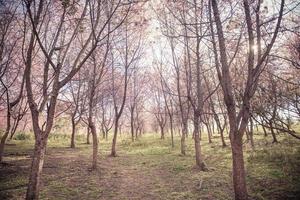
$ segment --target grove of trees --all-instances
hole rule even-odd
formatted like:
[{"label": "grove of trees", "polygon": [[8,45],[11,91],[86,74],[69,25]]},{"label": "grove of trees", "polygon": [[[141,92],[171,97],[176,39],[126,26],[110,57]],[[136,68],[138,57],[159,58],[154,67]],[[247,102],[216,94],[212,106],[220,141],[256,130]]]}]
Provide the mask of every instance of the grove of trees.
[{"label": "grove of trees", "polygon": [[[232,171],[233,189],[236,200],[248,200],[246,173],[243,151],[246,140],[254,151],[256,146],[254,134],[255,129],[260,128],[266,137],[271,137],[274,144],[278,142],[278,134],[286,134],[296,140],[300,139],[298,126],[300,118],[300,64],[299,1],[292,0],[136,0],[0,0],[0,106],[2,135],[0,146],[0,162],[4,162],[5,144],[12,139],[17,131],[30,130],[35,142],[27,188],[26,199],[38,199],[47,143],[57,121],[63,118],[69,121],[71,139],[69,143],[72,149],[76,148],[76,137],[82,129],[87,143],[92,143],[91,170],[99,169],[99,160],[100,140],[112,138],[110,157],[118,156],[118,136],[127,132],[133,143],[146,133],[157,134],[162,141],[171,138],[170,147],[180,146],[180,155],[187,156],[186,140],[190,137],[194,140],[195,164],[199,171],[210,171],[210,166],[205,163],[205,152],[201,151],[204,133],[210,144],[217,140],[212,136],[217,134],[223,148],[230,146],[232,154]],[[180,144],[175,143],[174,138],[180,138]]]}]

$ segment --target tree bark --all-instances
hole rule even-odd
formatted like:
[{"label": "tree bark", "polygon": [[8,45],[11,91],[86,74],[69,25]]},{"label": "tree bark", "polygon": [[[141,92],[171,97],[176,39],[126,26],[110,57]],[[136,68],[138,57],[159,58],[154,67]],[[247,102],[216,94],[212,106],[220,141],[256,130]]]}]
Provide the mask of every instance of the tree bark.
[{"label": "tree bark", "polygon": [[171,136],[171,140],[172,148],[174,148],[174,139],[173,126],[173,119],[174,118],[170,117],[170,126]]},{"label": "tree bark", "polygon": [[9,134],[9,132],[7,128],[4,134],[1,139],[0,148],[0,162],[4,161],[3,160],[4,149],[6,140]]},{"label": "tree bark", "polygon": [[26,196],[26,200],[36,200],[39,198],[39,194],[40,182],[42,171],[44,161],[47,139],[40,138],[36,140],[35,145],[33,159],[32,161],[30,174],[28,186]]},{"label": "tree bark", "polygon": [[212,133],[211,128],[209,124],[209,121],[205,124],[207,128],[207,132],[208,138],[209,143],[212,143],[212,141],[211,137]]},{"label": "tree bark", "polygon": [[271,121],[270,125],[270,129],[273,140],[272,143],[278,143],[278,141],[273,127],[273,123]]},{"label": "tree bark", "polygon": [[87,127],[87,139],[86,144],[90,144],[90,129],[88,125]]},{"label": "tree bark", "polygon": [[164,140],[165,138],[164,128],[163,125],[160,125],[161,139]]},{"label": "tree bark", "polygon": [[254,130],[253,125],[253,120],[251,117],[250,119],[249,122],[250,120],[249,134],[250,143],[253,150],[255,148],[254,144],[254,140],[253,136],[254,132],[253,134],[254,131],[253,128]]},{"label": "tree bark", "polygon": [[71,143],[70,147],[73,148],[75,148],[75,139],[76,125],[75,120],[72,116],[71,123],[72,121],[72,130],[71,139]]},{"label": "tree bark", "polygon": [[186,146],[185,141],[187,133],[187,123],[185,122],[183,122],[183,126],[181,138],[181,153],[182,155],[186,155]]},{"label": "tree bark", "polygon": [[134,141],[134,115],[133,117],[134,113],[134,108],[131,108],[131,115],[130,119],[131,131],[131,137],[133,143]]},{"label": "tree bark", "polygon": [[119,122],[119,117],[117,117],[115,123],[114,132],[112,145],[111,154],[112,157],[116,157],[117,156],[116,151],[116,145],[117,137]]},{"label": "tree bark", "polygon": [[93,154],[92,167],[93,171],[95,169],[97,169],[97,165],[98,149],[98,139],[95,126],[93,122],[90,122],[89,126],[92,134],[93,144]]},{"label": "tree bark", "polygon": [[235,200],[246,200],[248,199],[246,183],[245,176],[244,160],[243,156],[243,152],[242,137],[240,137],[240,134],[235,134],[235,138],[231,138],[232,152],[232,160],[233,170],[232,172],[234,189],[235,193]]},{"label": "tree bark", "polygon": [[199,114],[198,116],[195,112],[194,117],[194,134],[195,150],[196,164],[198,168],[202,171],[206,171],[207,169],[206,165],[203,160],[202,158],[201,151],[200,139],[199,135],[200,131],[199,124]]},{"label": "tree bark", "polygon": [[11,116],[10,111],[10,106],[8,106],[7,117],[7,124],[5,132],[1,139],[0,146],[0,162],[2,162],[3,158],[3,156],[5,145],[6,140],[9,134],[11,124],[10,121]]}]

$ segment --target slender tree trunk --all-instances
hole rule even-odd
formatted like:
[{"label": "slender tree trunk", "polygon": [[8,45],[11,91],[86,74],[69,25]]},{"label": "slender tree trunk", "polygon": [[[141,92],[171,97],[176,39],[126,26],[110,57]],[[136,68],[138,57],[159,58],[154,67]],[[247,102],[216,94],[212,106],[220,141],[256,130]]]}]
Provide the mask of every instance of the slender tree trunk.
[{"label": "slender tree trunk", "polygon": [[15,120],[15,124],[14,122],[13,127],[10,134],[10,140],[14,138],[13,137],[19,125],[19,123],[21,119],[19,119],[19,117]]},{"label": "slender tree trunk", "polygon": [[9,130],[7,127],[6,130],[4,134],[1,139],[0,146],[0,162],[4,161],[3,160],[4,149],[6,140],[9,134]]},{"label": "slender tree trunk", "polygon": [[253,131],[254,133],[253,121],[251,117],[249,121],[250,121],[249,134],[250,143],[253,150],[254,148],[254,142],[253,133],[254,135]]},{"label": "slender tree trunk", "polygon": [[71,143],[70,147],[73,148],[75,148],[75,139],[76,125],[75,120],[72,116],[71,123],[72,121],[72,130],[71,139]]},{"label": "slender tree trunk", "polygon": [[164,128],[163,125],[160,125],[161,139],[164,140],[165,138]]},{"label": "slender tree trunk", "polygon": [[212,143],[211,134],[211,128],[209,124],[209,122],[206,124],[205,124],[207,128],[208,139],[209,143]]},{"label": "slender tree trunk", "polygon": [[117,137],[119,122],[119,117],[117,116],[116,118],[114,130],[113,141],[112,143],[111,156],[115,157],[117,156],[116,151],[116,145]]},{"label": "slender tree trunk", "polygon": [[273,123],[271,121],[270,125],[270,129],[273,140],[272,143],[278,143],[278,141],[273,127]]},{"label": "slender tree trunk", "polygon": [[133,143],[134,141],[134,124],[133,111],[131,113],[130,126],[131,124],[131,137]]},{"label": "slender tree trunk", "polygon": [[[0,146],[0,162],[2,162],[3,158],[4,151],[5,145],[6,140],[9,134],[10,129],[11,125],[11,115],[9,101],[8,102],[7,115],[6,120],[7,118],[6,125],[6,129],[4,134],[1,139]],[[7,97],[8,99],[8,94]]]},{"label": "slender tree trunk", "polygon": [[264,137],[268,137],[266,136],[268,135],[266,129],[262,124],[262,128],[264,133]]},{"label": "slender tree trunk", "polygon": [[89,144],[90,144],[90,129],[88,125],[87,128],[87,139],[86,143]]},{"label": "slender tree trunk", "polygon": [[199,116],[196,115],[198,114],[194,114],[194,134],[195,150],[196,164],[198,168],[202,171],[206,171],[207,169],[205,164],[202,158],[201,152],[201,148],[199,134],[200,130],[199,125]]},{"label": "slender tree trunk", "polygon": [[92,165],[92,169],[96,169],[97,167],[98,150],[98,139],[95,126],[93,122],[90,122],[89,125],[92,135],[93,145],[93,154],[92,158],[93,156]]},{"label": "slender tree trunk", "polygon": [[220,130],[221,138],[222,143],[222,147],[226,147],[227,146],[225,142],[224,135],[225,126],[224,128]]},{"label": "slender tree trunk", "polygon": [[138,140],[139,130],[138,126],[135,130],[135,140]]},{"label": "slender tree trunk", "polygon": [[185,141],[187,133],[187,123],[185,122],[183,122],[183,125],[181,139],[181,153],[182,155],[186,155],[186,146],[185,142],[186,143]]},{"label": "slender tree trunk", "polygon": [[214,117],[217,127],[217,129],[220,133],[221,137],[222,147],[226,147],[227,146],[225,140],[224,136],[224,132],[226,124],[224,121],[224,126],[222,127],[220,120],[217,114],[215,113],[214,112]]},{"label": "slender tree trunk", "polygon": [[249,128],[247,126],[246,133],[245,131],[246,135],[247,143],[250,141],[249,132]]},{"label": "slender tree trunk", "polygon": [[105,133],[105,138],[107,142],[108,139],[108,130],[106,130]]},{"label": "slender tree trunk", "polygon": [[242,137],[238,134],[234,134],[236,135],[231,137],[232,154],[233,170],[233,182],[235,194],[235,200],[246,200],[248,199],[246,183],[245,176],[244,159],[243,154],[243,150]]},{"label": "slender tree trunk", "polygon": [[[37,200],[39,197],[39,193],[40,183],[42,172],[44,161],[46,146],[47,142],[47,138],[38,138],[40,139],[36,139],[35,145],[33,158],[31,166],[31,170],[29,180],[26,196],[26,200]],[[41,135],[41,133],[38,134]]]},{"label": "slender tree trunk", "polygon": [[102,139],[104,140],[106,137],[106,133],[104,129],[102,129]]},{"label": "slender tree trunk", "polygon": [[173,126],[173,120],[171,116],[170,118],[170,124],[171,136],[171,140],[172,148],[174,148],[174,139]]}]

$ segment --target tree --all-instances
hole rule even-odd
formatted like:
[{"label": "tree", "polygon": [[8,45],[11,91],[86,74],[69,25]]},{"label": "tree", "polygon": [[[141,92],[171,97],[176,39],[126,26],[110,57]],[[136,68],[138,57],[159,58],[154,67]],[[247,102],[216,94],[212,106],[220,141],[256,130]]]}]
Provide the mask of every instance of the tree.
[{"label": "tree", "polygon": [[[4,133],[1,139],[0,146],[0,162],[2,162],[5,144],[10,132],[14,133],[17,127],[19,119],[23,116],[18,114],[12,128],[11,119],[13,117],[13,112],[23,99],[24,95],[23,89],[24,87],[24,82],[23,69],[21,66],[22,62],[16,58],[16,55],[20,53],[18,46],[19,42],[22,36],[14,30],[15,23],[17,23],[18,13],[17,14],[18,5],[13,2],[9,1],[8,2],[4,2],[0,9],[0,17],[1,15],[0,24],[0,65],[0,72],[1,94],[1,99],[5,99],[6,111],[6,128]],[[17,92],[13,92],[15,88]]]},{"label": "tree", "polygon": [[[244,92],[242,98],[242,104],[238,113],[236,110],[236,100],[233,93],[232,76],[230,73],[230,64],[228,61],[227,49],[225,43],[224,33],[219,11],[217,0],[212,0],[211,3],[217,32],[218,44],[220,55],[218,55],[217,46],[214,36],[214,29],[211,25],[212,42],[215,56],[215,63],[223,93],[228,116],[230,131],[230,139],[232,151],[233,167],[233,180],[235,195],[235,199],[239,200],[239,199],[243,200],[248,199],[245,176],[244,160],[243,155],[243,144],[242,139],[250,117],[250,101],[256,90],[260,75],[265,66],[265,61],[277,37],[283,13],[284,4],[284,0],[281,1],[281,4],[279,14],[272,37],[268,45],[267,44],[262,52],[261,36],[260,11],[261,2],[259,0],[256,7],[256,29],[254,29],[251,15],[249,2],[245,0],[243,2],[244,15],[247,27],[248,57],[247,55],[248,72],[246,80]],[[257,44],[258,52],[255,60],[254,46],[255,44],[254,31],[256,31],[257,37]],[[211,24],[214,22],[211,19]],[[220,65],[219,62],[219,57],[220,59]]]},{"label": "tree", "polygon": [[[115,60],[114,53],[118,55],[119,63],[112,62],[112,94],[114,106],[115,115],[114,124],[114,132],[111,151],[111,156],[115,157],[117,156],[116,151],[116,145],[120,119],[122,115],[125,105],[128,93],[129,80],[132,74],[132,69],[134,65],[137,65],[140,58],[141,52],[141,36],[133,34],[135,33],[139,34],[139,32],[135,32],[136,30],[135,23],[130,23],[132,22],[128,20],[133,16],[129,16],[130,18],[126,20],[122,27],[122,32],[120,32],[121,39],[121,42],[115,46],[113,50],[111,56],[112,54],[111,60]],[[121,66],[121,71],[117,71],[117,66]],[[117,80],[121,80],[123,82],[117,82]]]},{"label": "tree", "polygon": [[[115,30],[123,21],[126,16],[126,12],[128,5],[124,5],[119,0],[116,4],[107,2],[103,4],[101,1],[83,1],[76,3],[74,2],[64,1],[53,3],[51,1],[41,0],[39,1],[24,1],[28,17],[27,19],[30,21],[29,40],[27,44],[25,67],[25,78],[28,101],[31,113],[34,134],[35,136],[35,145],[26,197],[26,199],[38,199],[40,180],[48,137],[51,131],[54,121],[55,110],[60,90],[71,80],[90,57],[101,42],[109,33],[105,31],[108,23],[116,14],[120,9],[120,13],[125,13],[123,18],[117,23],[115,27],[111,28],[111,32]],[[39,69],[43,75],[42,86],[43,94],[39,105],[37,99],[34,94],[32,76],[36,76],[34,69],[42,65]],[[113,10],[107,18],[100,15],[104,12],[100,11],[109,5]],[[39,56],[44,61],[40,64],[34,55],[35,51],[40,52]],[[57,21],[49,17],[48,13],[55,13]],[[75,52],[69,51],[75,47],[79,50]],[[50,37],[52,38],[51,43],[47,42]],[[89,26],[91,29],[85,29],[84,26]],[[47,29],[50,25],[53,29]],[[88,21],[84,25],[83,21]],[[78,40],[75,38],[80,38],[83,40]],[[78,16],[73,18],[70,16]],[[52,32],[48,31],[55,30]]]}]

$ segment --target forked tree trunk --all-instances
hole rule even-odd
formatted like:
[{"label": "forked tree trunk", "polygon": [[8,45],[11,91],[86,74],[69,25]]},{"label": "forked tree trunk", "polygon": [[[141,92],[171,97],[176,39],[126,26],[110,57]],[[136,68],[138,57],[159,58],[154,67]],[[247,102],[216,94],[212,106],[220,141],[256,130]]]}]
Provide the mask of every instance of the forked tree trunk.
[{"label": "forked tree trunk", "polygon": [[[26,200],[36,200],[39,198],[40,184],[41,177],[44,161],[46,146],[47,142],[47,138],[38,138],[40,139],[36,139],[34,150],[33,161],[32,159],[31,169],[30,173],[28,186],[26,196]],[[40,135],[41,135],[41,133],[37,134]]]}]

